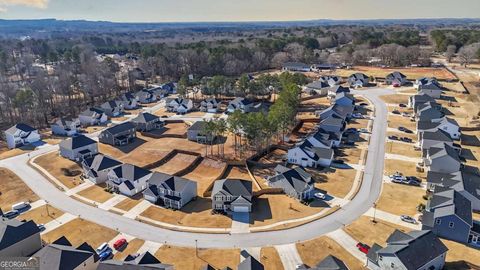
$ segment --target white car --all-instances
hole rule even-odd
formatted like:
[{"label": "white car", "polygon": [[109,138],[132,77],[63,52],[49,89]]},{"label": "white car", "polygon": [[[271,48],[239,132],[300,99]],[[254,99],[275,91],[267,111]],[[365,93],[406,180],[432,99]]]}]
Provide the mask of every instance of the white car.
[{"label": "white car", "polygon": [[105,242],[99,246],[96,250],[97,254],[100,254],[110,248],[109,247],[109,246],[107,242]]},{"label": "white car", "polygon": [[326,194],[325,194],[321,192],[317,192],[319,193],[315,193],[314,196],[319,199],[322,200],[326,199]]}]

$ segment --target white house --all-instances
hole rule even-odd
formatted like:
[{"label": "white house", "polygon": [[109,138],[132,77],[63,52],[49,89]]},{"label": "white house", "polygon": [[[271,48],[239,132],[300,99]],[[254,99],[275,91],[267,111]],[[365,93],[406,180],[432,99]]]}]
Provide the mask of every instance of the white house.
[{"label": "white house", "polygon": [[201,101],[200,106],[200,111],[205,112],[212,113],[216,113],[218,110],[218,101],[214,98],[206,98],[205,100]]},{"label": "white house", "polygon": [[20,123],[13,126],[5,131],[5,135],[8,148],[12,149],[15,148],[37,142],[41,140],[40,134],[39,134],[38,130],[26,124]]},{"label": "white house", "polygon": [[190,99],[178,98],[174,98],[176,99],[167,99],[166,102],[167,111],[174,112],[176,112],[182,114],[186,113],[192,110],[193,106],[193,101]]},{"label": "white house", "polygon": [[332,149],[326,148],[315,147],[307,140],[300,145],[288,150],[287,155],[287,159],[289,163],[298,165],[304,167],[319,167],[317,166],[325,167],[329,167],[333,159],[334,152]]},{"label": "white house", "polygon": [[52,134],[56,135],[65,136],[72,136],[78,133],[78,129],[80,128],[81,124],[79,118],[69,119],[65,118],[61,118],[51,125]]},{"label": "white house", "polygon": [[60,151],[60,155],[71,160],[80,161],[86,158],[92,157],[98,153],[98,143],[92,139],[83,135],[79,135],[81,136],[76,136],[60,142],[59,147]]},{"label": "white house", "polygon": [[123,164],[119,166],[112,169],[108,174],[107,188],[113,189],[114,192],[117,192],[126,196],[133,196],[141,192],[147,188],[148,182],[152,174],[150,171],[131,164]]},{"label": "white house", "polygon": [[84,177],[96,184],[105,183],[108,179],[108,173],[114,168],[121,165],[122,163],[118,161],[102,154],[98,154],[90,158],[84,159],[82,162],[82,166],[84,173]]},{"label": "white house", "polygon": [[423,121],[417,122],[417,130],[419,137],[422,132],[430,131],[431,132],[435,131],[439,129],[449,134],[451,138],[455,140],[459,140],[461,136],[461,131],[458,123],[454,119],[446,117],[444,117],[439,120],[437,119],[438,122],[430,121]]},{"label": "white house", "polygon": [[80,113],[79,118],[81,124],[85,126],[100,125],[104,124],[108,121],[108,117],[105,112],[101,109],[92,107]]}]

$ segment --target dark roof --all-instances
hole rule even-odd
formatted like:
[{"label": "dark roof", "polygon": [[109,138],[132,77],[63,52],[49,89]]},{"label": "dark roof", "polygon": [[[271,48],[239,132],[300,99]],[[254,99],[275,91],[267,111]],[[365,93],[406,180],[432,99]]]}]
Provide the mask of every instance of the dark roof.
[{"label": "dark roof", "polygon": [[436,82],[431,82],[433,83],[430,83],[422,85],[419,86],[419,91],[421,91],[425,89],[426,90],[433,90],[442,91],[442,87]]},{"label": "dark roof", "polygon": [[8,133],[12,133],[13,134],[18,129],[24,132],[31,132],[36,130],[36,129],[26,124],[22,123],[18,123],[7,130]]},{"label": "dark roof", "polygon": [[340,85],[337,85],[332,87],[328,90],[331,91],[332,91],[336,93],[344,92],[349,93],[350,91],[351,90],[347,87],[344,87]]},{"label": "dark roof", "polygon": [[247,180],[235,179],[221,179],[223,180],[219,180],[215,181],[212,191],[212,195],[213,195],[221,191],[225,191],[233,196],[252,197],[252,182]]},{"label": "dark roof", "polygon": [[317,89],[330,88],[330,86],[327,82],[323,81],[314,81],[314,82],[307,84],[306,87],[309,88]]},{"label": "dark roof", "polygon": [[89,116],[93,116],[95,114],[104,114],[104,110],[103,110],[100,108],[99,108],[92,107],[80,113],[80,115]]},{"label": "dark roof", "polygon": [[125,123],[118,124],[107,129],[101,132],[107,132],[113,134],[113,135],[124,132],[131,129],[135,130],[135,127],[133,123],[129,122],[125,122]]},{"label": "dark roof", "polygon": [[427,130],[435,128],[439,126],[440,124],[440,122],[424,121],[419,121],[417,124],[417,129],[420,130]]},{"label": "dark roof", "polygon": [[149,185],[152,186],[152,185],[159,186],[163,187],[163,188],[179,192],[183,191],[184,187],[195,182],[178,176],[174,176],[158,172],[154,172],[150,178],[149,181]]},{"label": "dark roof", "polygon": [[387,79],[402,79],[406,78],[406,76],[400,72],[396,71],[395,71],[391,73],[386,76]]},{"label": "dark roof", "polygon": [[343,127],[344,121],[345,120],[341,118],[334,115],[331,116],[326,118],[321,121],[319,126],[321,129],[322,125],[329,125],[334,126]]},{"label": "dark roof", "polygon": [[369,76],[365,75],[367,74],[361,73],[354,73],[349,76],[349,79],[361,80],[364,81],[369,79]]},{"label": "dark roof", "polygon": [[271,182],[282,181],[286,184],[290,185],[296,192],[301,193],[310,187],[313,183],[312,179],[310,174],[309,174],[304,170],[300,167],[297,167],[293,169],[288,168],[281,165],[277,165],[275,169],[278,175],[272,176],[267,180]]},{"label": "dark roof", "polygon": [[429,131],[425,132],[422,133],[422,139],[435,140],[441,142],[452,142],[452,140],[448,133],[444,132],[444,131],[439,129],[439,130],[434,131],[430,132]]},{"label": "dark roof", "polygon": [[72,247],[69,241],[65,238],[55,242],[43,248],[32,256],[39,257],[40,261],[40,268],[43,269],[61,270],[66,269],[75,269],[80,266],[82,266],[84,262],[91,258],[96,256],[91,247],[87,248],[87,244],[85,243],[81,245],[81,249]]},{"label": "dark roof", "polygon": [[143,113],[138,114],[138,116],[131,120],[132,122],[141,123],[146,123],[150,122],[157,121],[161,118],[157,116],[147,112],[143,112]]},{"label": "dark roof", "polygon": [[172,265],[165,264],[161,263],[158,259],[149,252],[145,252],[136,256],[128,255],[124,261],[114,260],[107,260],[100,263],[97,270],[124,270],[122,269],[129,270],[148,270],[152,269],[159,270],[161,269],[166,270],[172,270],[174,269]]},{"label": "dark roof", "polygon": [[21,221],[14,219],[9,220],[0,218],[0,251],[11,246],[33,235],[41,233],[36,224],[33,220],[27,221]]},{"label": "dark roof", "polygon": [[137,180],[150,174],[151,173],[150,171],[134,165],[130,164],[123,164],[113,169],[113,171],[117,177],[133,181]]},{"label": "dark roof", "polygon": [[429,206],[432,212],[434,212],[434,218],[439,217],[455,215],[466,223],[472,226],[472,209],[471,202],[466,198],[458,192],[452,189],[444,190],[435,193],[430,200]]},{"label": "dark roof", "polygon": [[95,156],[84,160],[84,164],[89,168],[94,170],[95,171],[100,171],[118,166],[122,164],[122,163],[105,155],[99,154]]},{"label": "dark roof", "polygon": [[188,129],[190,132],[190,130],[194,131],[192,130],[198,131],[196,130],[201,131],[203,131],[205,128],[207,122],[205,121],[196,121],[195,123],[191,125]]},{"label": "dark roof", "polygon": [[429,155],[431,159],[434,159],[439,157],[446,156],[446,155],[459,162],[461,162],[459,155],[459,153],[456,149],[449,145],[445,143],[440,143],[440,144],[432,146],[427,150]]},{"label": "dark roof", "polygon": [[60,147],[72,150],[80,148],[89,145],[98,143],[96,141],[88,137],[83,135],[79,135],[62,141],[61,143],[60,141]]},{"label": "dark roof", "polygon": [[312,269],[316,270],[348,270],[348,268],[343,261],[342,261],[336,257],[331,255],[329,255],[326,257],[316,265],[317,266]]},{"label": "dark roof", "polygon": [[238,270],[263,270],[264,268],[263,264],[262,264],[252,256],[249,256],[243,260],[238,266]]},{"label": "dark roof", "polygon": [[299,62],[286,62],[281,66],[285,67],[300,68],[309,68],[311,67],[307,65],[307,64]]}]

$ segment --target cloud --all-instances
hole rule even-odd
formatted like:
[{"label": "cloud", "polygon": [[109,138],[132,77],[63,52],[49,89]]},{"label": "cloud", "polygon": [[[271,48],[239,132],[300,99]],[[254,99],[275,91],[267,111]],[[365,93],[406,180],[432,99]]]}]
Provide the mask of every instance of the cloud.
[{"label": "cloud", "polygon": [[18,6],[16,5],[30,7],[41,9],[43,9],[47,8],[49,0],[0,0],[0,12],[6,12],[9,6]]}]

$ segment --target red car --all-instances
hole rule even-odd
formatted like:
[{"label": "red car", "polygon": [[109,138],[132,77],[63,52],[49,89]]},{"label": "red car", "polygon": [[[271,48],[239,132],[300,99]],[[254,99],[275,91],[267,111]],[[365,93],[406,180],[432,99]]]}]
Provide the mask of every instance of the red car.
[{"label": "red car", "polygon": [[368,254],[370,247],[367,245],[360,242],[356,244],[356,247],[363,253]]},{"label": "red car", "polygon": [[127,243],[127,240],[124,238],[120,238],[122,239],[118,239],[113,245],[113,247],[117,250],[119,249]]}]

